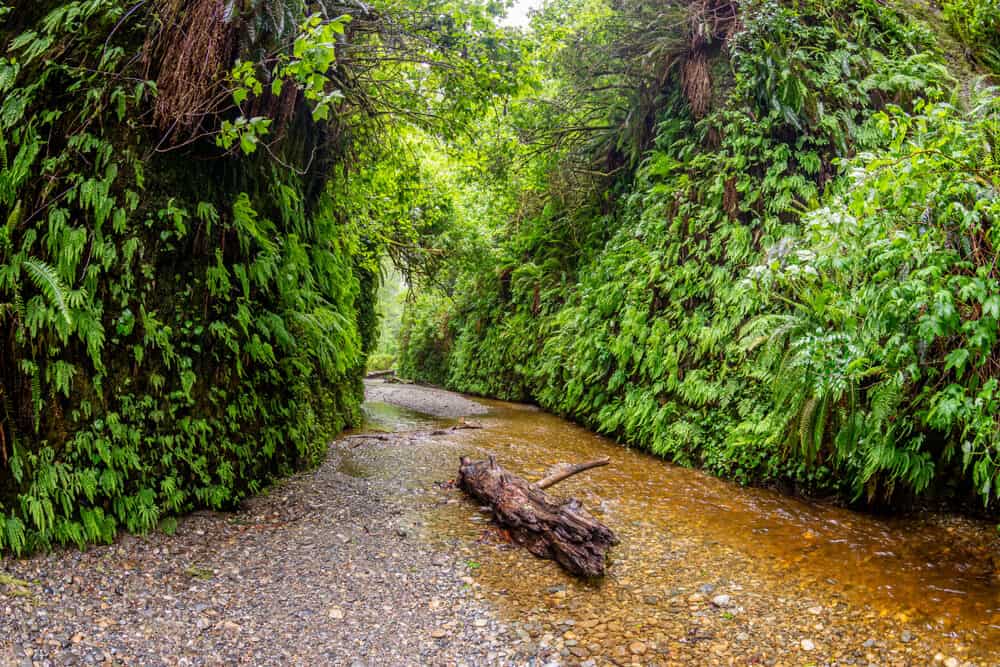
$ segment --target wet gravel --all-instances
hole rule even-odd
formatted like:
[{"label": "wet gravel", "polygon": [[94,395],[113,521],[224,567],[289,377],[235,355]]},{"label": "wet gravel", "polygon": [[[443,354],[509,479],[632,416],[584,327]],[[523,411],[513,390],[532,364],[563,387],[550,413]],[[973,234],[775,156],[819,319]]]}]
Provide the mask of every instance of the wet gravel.
[{"label": "wet gravel", "polygon": [[175,535],[128,536],[109,546],[92,548],[86,552],[62,551],[25,560],[4,560],[0,569],[0,665],[127,664],[156,665],[274,664],[341,665],[510,664],[511,658],[502,637],[504,627],[469,583],[467,565],[448,552],[438,551],[413,538],[401,520],[405,510],[389,483],[338,473],[336,455],[316,471],[292,478],[234,514],[198,513],[182,520]]},{"label": "wet gravel", "polygon": [[432,387],[402,383],[396,383],[379,380],[365,380],[366,398],[369,402],[384,403],[440,418],[455,418],[472,415],[484,414],[488,411],[488,407],[456,393]]}]

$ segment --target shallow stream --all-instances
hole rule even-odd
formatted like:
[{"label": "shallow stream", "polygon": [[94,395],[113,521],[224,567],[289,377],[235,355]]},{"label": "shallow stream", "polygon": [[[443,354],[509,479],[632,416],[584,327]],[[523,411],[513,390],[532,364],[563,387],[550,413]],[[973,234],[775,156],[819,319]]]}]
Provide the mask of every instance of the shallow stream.
[{"label": "shallow stream", "polygon": [[[502,614],[525,624],[525,641],[559,642],[570,659],[648,660],[655,656],[684,663],[696,654],[712,662],[768,662],[794,648],[804,661],[889,664],[959,663],[1000,664],[1000,540],[993,525],[953,516],[883,518],[791,498],[771,491],[741,487],[619,445],[533,407],[483,400],[490,412],[471,418],[483,428],[410,439],[405,446],[343,450],[339,463],[343,472],[398,481],[400,492],[425,499],[414,504],[413,522],[424,538],[467,555],[470,575],[485,595],[494,599]],[[574,496],[616,532],[622,542],[612,550],[608,577],[601,583],[582,583],[505,542],[481,511],[454,490],[441,489],[437,483],[455,477],[459,453],[479,457],[493,452],[503,466],[530,479],[540,478],[551,465],[610,456],[613,464],[581,474],[550,489],[555,495]],[[371,429],[394,432],[452,424],[382,403],[365,406]]]}]

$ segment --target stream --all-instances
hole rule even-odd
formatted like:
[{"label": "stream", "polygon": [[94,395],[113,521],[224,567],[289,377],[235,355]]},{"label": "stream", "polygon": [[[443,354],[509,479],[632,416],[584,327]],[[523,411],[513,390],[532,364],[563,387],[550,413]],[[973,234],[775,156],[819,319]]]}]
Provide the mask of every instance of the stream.
[{"label": "stream", "polygon": [[[413,495],[411,523],[422,539],[464,555],[475,584],[506,619],[522,624],[525,644],[544,642],[560,646],[568,661],[687,663],[695,656],[721,664],[773,664],[774,656],[797,656],[791,663],[898,664],[1000,664],[1000,582],[997,572],[1000,544],[994,525],[950,515],[883,518],[789,497],[767,490],[741,487],[624,447],[534,407],[479,399],[489,412],[469,418],[483,427],[407,439],[388,447],[341,449],[337,465],[348,474],[394,481],[400,493]],[[551,465],[610,456],[613,464],[572,478],[549,490],[558,496],[573,496],[615,531],[622,543],[612,549],[607,577],[600,583],[585,583],[509,544],[483,511],[456,491],[439,484],[456,476],[459,455],[483,456],[493,452],[503,466],[530,479],[540,478]],[[455,423],[386,403],[369,402],[365,407],[369,429],[398,432],[435,428]]]}]

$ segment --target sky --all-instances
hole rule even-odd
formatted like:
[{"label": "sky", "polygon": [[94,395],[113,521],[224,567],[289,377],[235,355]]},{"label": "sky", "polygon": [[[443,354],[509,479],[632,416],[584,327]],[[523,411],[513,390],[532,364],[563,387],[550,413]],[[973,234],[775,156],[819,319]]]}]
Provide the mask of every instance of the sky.
[{"label": "sky", "polygon": [[528,11],[541,5],[542,0],[516,0],[508,12],[507,15],[501,23],[503,25],[524,27],[528,22]]}]

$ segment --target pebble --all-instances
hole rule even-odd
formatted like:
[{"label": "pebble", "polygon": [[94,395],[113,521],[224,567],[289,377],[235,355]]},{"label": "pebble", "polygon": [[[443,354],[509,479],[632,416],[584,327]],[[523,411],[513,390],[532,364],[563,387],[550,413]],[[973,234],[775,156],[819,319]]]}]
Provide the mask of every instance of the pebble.
[{"label": "pebble", "polygon": [[647,646],[642,642],[637,641],[629,644],[629,651],[634,655],[644,655],[647,651]]},{"label": "pebble", "polygon": [[731,606],[731,598],[729,595],[721,594],[716,596],[712,600],[712,604],[716,606],[722,608]]},{"label": "pebble", "polygon": [[815,645],[813,641],[809,639],[803,639],[800,644],[802,650],[807,651],[812,651],[815,649]]}]

